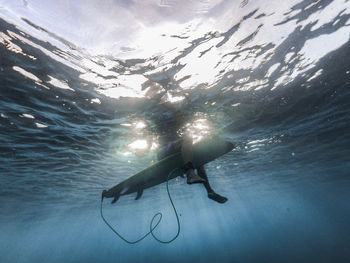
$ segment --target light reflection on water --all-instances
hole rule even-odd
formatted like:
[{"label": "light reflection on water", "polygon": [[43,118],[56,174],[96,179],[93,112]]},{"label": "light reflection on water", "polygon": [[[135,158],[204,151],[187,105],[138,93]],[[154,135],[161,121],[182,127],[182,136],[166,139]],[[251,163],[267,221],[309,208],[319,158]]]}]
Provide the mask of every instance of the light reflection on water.
[{"label": "light reflection on water", "polygon": [[[346,22],[348,4],[335,1],[326,1],[312,2],[308,5],[300,4],[294,5],[299,1],[291,1],[283,5],[272,0],[267,6],[260,1],[253,1],[237,9],[237,3],[220,10],[220,16],[210,11],[181,23],[173,21],[169,23],[141,26],[134,37],[137,42],[139,38],[142,44],[134,44],[140,49],[154,52],[143,56],[137,52],[129,54],[129,59],[102,55],[89,55],[88,50],[78,48],[73,44],[38,26],[36,32],[42,37],[51,41],[60,48],[64,47],[63,52],[47,52],[47,54],[66,63],[74,64],[82,70],[81,78],[95,84],[99,93],[115,98],[126,97],[148,97],[147,93],[159,83],[158,92],[167,91],[168,99],[181,100],[184,91],[192,90],[194,87],[217,88],[229,73],[247,70],[252,71],[249,75],[245,74],[241,77],[233,79],[223,87],[231,85],[233,90],[249,91],[268,88],[273,90],[286,85],[299,76],[309,72],[323,56],[344,44],[348,39],[349,28],[341,26]],[[7,49],[16,52],[22,52],[20,48],[10,39],[20,39],[26,43],[33,43],[28,38],[10,31],[6,34],[2,33],[2,42],[7,44]],[[8,2],[6,11],[11,13],[11,17],[24,12]],[[245,16],[231,17],[241,9]],[[280,74],[278,78],[271,77],[271,73],[277,70]],[[29,21],[25,28],[33,31]],[[335,28],[327,31],[322,25]],[[307,39],[301,41],[303,34]],[[87,32],[93,28],[84,28]],[[284,57],[285,63],[279,62]],[[171,87],[166,83],[174,83]],[[147,30],[153,30],[151,35]],[[166,38],[168,42],[161,41]],[[171,89],[173,94],[168,93]],[[85,42],[79,44],[84,46]]]}]

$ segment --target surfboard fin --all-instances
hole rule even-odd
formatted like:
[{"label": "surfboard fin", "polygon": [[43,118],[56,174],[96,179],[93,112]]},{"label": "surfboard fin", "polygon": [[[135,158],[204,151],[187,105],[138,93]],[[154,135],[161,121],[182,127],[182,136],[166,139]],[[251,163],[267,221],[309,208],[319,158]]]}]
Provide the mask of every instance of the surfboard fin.
[{"label": "surfboard fin", "polygon": [[114,196],[114,198],[111,203],[112,204],[117,203],[115,202],[119,199],[120,195],[116,195],[118,196]]},{"label": "surfboard fin", "polygon": [[141,197],[143,192],[143,188],[139,188],[137,191],[137,195],[135,199],[136,200],[137,200]]}]

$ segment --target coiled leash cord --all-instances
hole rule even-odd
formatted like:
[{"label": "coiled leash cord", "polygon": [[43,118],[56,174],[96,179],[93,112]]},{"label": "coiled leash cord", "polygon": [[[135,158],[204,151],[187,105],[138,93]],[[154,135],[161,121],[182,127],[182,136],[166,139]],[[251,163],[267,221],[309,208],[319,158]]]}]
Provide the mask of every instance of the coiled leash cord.
[{"label": "coiled leash cord", "polygon": [[[175,171],[179,169],[180,168],[174,168],[168,175],[166,185],[168,196],[176,216],[178,228],[177,233],[171,240],[167,241],[160,240],[160,239],[155,236],[153,232],[154,230],[159,224],[162,218],[162,213],[160,212],[156,213],[153,217],[150,223],[150,231],[147,233],[142,237],[135,241],[130,241],[125,238],[108,223],[103,214],[103,197],[101,200],[100,213],[101,217],[105,223],[118,237],[124,241],[129,244],[135,244],[141,241],[150,234],[152,235],[155,240],[159,242],[164,244],[168,244],[172,242],[179,236],[180,230],[180,223],[178,215],[175,207],[170,194],[168,186],[168,182],[170,178],[170,177]],[[159,218],[155,226],[153,226],[153,222],[154,220],[159,214]]]}]

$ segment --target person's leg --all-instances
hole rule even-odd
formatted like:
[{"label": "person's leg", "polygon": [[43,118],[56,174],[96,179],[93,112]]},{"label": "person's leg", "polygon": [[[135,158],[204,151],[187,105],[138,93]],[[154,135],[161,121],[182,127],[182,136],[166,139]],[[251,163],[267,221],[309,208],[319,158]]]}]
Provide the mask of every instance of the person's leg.
[{"label": "person's leg", "polygon": [[209,183],[208,179],[204,166],[201,166],[197,168],[198,175],[204,179],[205,179],[205,182],[203,184],[209,194],[209,192],[214,192],[214,191],[211,187]]},{"label": "person's leg", "polygon": [[197,175],[194,171],[194,167],[192,161],[193,161],[192,146],[192,138],[188,136],[184,136],[182,143],[181,151],[182,157],[184,161],[185,164],[184,169],[186,173],[187,177],[187,182],[188,184],[199,183],[205,183],[205,179],[202,178]]},{"label": "person's leg", "polygon": [[201,166],[197,168],[198,175],[206,181],[202,184],[204,185],[206,189],[208,194],[208,198],[209,198],[215,201],[220,203],[224,203],[228,200],[227,198],[216,193],[215,192],[211,187],[209,183],[209,181],[206,172],[204,168],[204,166]]}]

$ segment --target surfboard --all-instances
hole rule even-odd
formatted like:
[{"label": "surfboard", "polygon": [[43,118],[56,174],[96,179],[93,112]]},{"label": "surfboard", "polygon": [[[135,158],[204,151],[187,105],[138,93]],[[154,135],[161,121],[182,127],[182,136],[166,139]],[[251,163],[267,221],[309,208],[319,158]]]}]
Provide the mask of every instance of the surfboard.
[{"label": "surfboard", "polygon": [[[181,153],[178,152],[161,160],[149,167],[132,176],[113,187],[108,190],[104,190],[102,194],[102,198],[115,198],[111,203],[116,202],[121,195],[125,195],[137,192],[136,200],[140,198],[144,189],[149,188],[167,181],[167,179],[169,172],[176,168],[181,168],[185,165]],[[232,143],[221,139],[217,137],[211,137],[194,144],[192,149],[193,157],[193,164],[195,168],[204,165],[229,152],[235,147]],[[169,180],[181,175],[183,175],[183,170],[179,169],[171,175]]]}]

